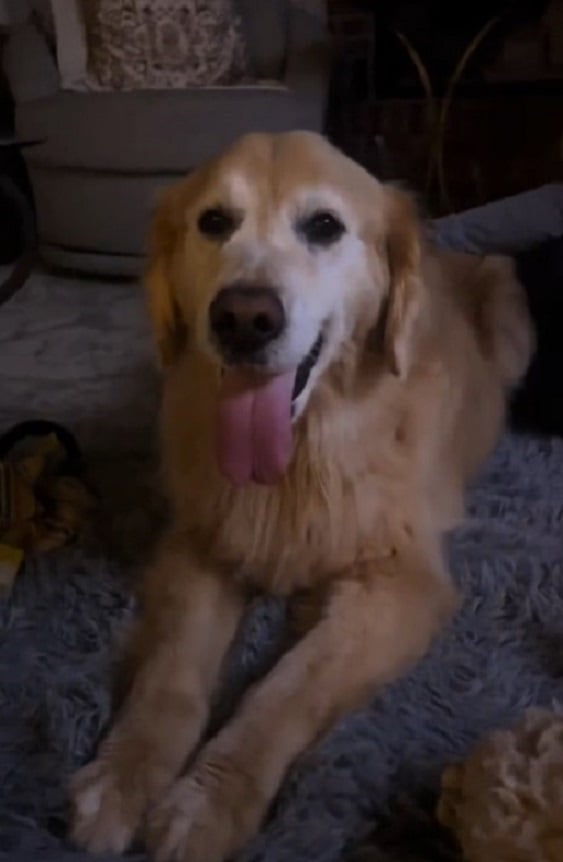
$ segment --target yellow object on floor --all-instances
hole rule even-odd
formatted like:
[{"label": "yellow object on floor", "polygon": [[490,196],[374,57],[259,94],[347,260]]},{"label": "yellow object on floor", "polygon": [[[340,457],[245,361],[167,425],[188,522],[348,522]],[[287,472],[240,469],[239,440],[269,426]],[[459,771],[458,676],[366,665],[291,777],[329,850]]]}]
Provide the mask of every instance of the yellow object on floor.
[{"label": "yellow object on floor", "polygon": [[48,551],[70,543],[78,537],[91,520],[98,503],[97,498],[80,475],[80,459],[74,439],[67,431],[47,422],[28,422],[16,427],[0,440],[2,455],[0,462],[0,593],[9,593],[22,562],[26,554]]}]

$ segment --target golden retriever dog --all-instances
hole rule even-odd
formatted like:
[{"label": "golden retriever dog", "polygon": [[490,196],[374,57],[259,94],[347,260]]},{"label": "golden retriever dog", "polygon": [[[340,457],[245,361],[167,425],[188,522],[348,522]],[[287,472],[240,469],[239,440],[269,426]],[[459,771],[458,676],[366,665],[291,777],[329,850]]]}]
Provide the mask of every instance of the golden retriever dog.
[{"label": "golden retriever dog", "polygon": [[[464,488],[495,444],[503,425],[507,395],[527,368],[533,341],[524,297],[508,259],[450,253],[433,247],[406,192],[382,184],[316,134],[296,132],[278,135],[250,134],[166,193],[155,216],[146,285],[164,378],[162,418],[163,471],[171,506],[170,525],[145,576],[140,617],[130,645],[131,677],[126,697],[96,758],[72,780],[73,839],[90,851],[122,851],[140,834],[157,862],[224,862],[238,852],[259,828],[291,763],[344,715],[418,661],[457,604],[443,553],[442,537],[461,515]],[[208,742],[202,740],[222,664],[250,597],[260,592],[292,599],[295,641],[266,677],[247,691],[233,718]]]}]

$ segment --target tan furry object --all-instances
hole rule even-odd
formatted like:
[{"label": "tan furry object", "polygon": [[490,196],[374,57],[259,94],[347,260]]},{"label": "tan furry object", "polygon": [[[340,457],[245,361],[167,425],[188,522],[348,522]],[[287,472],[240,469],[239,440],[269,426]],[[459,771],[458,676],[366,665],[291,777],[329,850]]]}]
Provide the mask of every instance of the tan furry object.
[{"label": "tan furry object", "polygon": [[561,862],[563,858],[563,715],[542,710],[530,710],[519,723],[511,729],[494,732],[481,742],[465,762],[448,768],[442,778],[442,794],[438,808],[438,817],[442,824],[454,832],[468,862]]}]

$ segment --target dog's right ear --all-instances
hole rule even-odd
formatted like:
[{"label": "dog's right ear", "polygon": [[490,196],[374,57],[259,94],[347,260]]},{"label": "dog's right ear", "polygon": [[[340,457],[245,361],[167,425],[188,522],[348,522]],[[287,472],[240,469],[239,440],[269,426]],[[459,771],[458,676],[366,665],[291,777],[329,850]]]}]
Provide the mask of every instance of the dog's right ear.
[{"label": "dog's right ear", "polygon": [[152,322],[160,362],[163,368],[173,363],[185,346],[187,334],[186,325],[174,294],[172,274],[173,259],[178,242],[182,234],[187,190],[185,181],[166,190],[162,195],[153,216],[149,233],[148,252],[148,260],[144,281],[147,297],[149,315]]},{"label": "dog's right ear", "polygon": [[422,281],[420,265],[421,257],[421,238],[418,218],[413,200],[408,194],[398,189],[388,186],[386,192],[388,211],[387,252],[390,275],[390,284],[384,338],[385,352],[392,372],[401,378],[407,374],[410,365],[413,342],[413,333],[420,314],[424,298],[424,287]]}]

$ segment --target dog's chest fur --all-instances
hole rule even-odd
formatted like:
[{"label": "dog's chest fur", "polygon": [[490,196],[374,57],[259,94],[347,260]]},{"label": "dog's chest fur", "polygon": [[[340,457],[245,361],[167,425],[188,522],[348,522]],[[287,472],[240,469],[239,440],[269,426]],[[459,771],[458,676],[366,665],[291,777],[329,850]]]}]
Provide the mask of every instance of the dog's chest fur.
[{"label": "dog's chest fur", "polygon": [[350,406],[344,411],[312,410],[296,430],[293,463],[283,480],[273,487],[250,485],[235,490],[217,472],[210,415],[200,408],[192,422],[186,422],[179,402],[172,397],[165,406],[167,436],[164,447],[167,479],[177,528],[187,532],[202,556],[247,579],[252,585],[280,595],[313,586],[342,573],[365,559],[393,555],[396,544],[403,541],[419,515],[410,511],[409,498],[414,499],[407,486],[413,481],[412,459],[407,440],[403,446],[397,444],[396,426],[379,427],[364,405],[355,406],[355,416],[350,415]]}]

